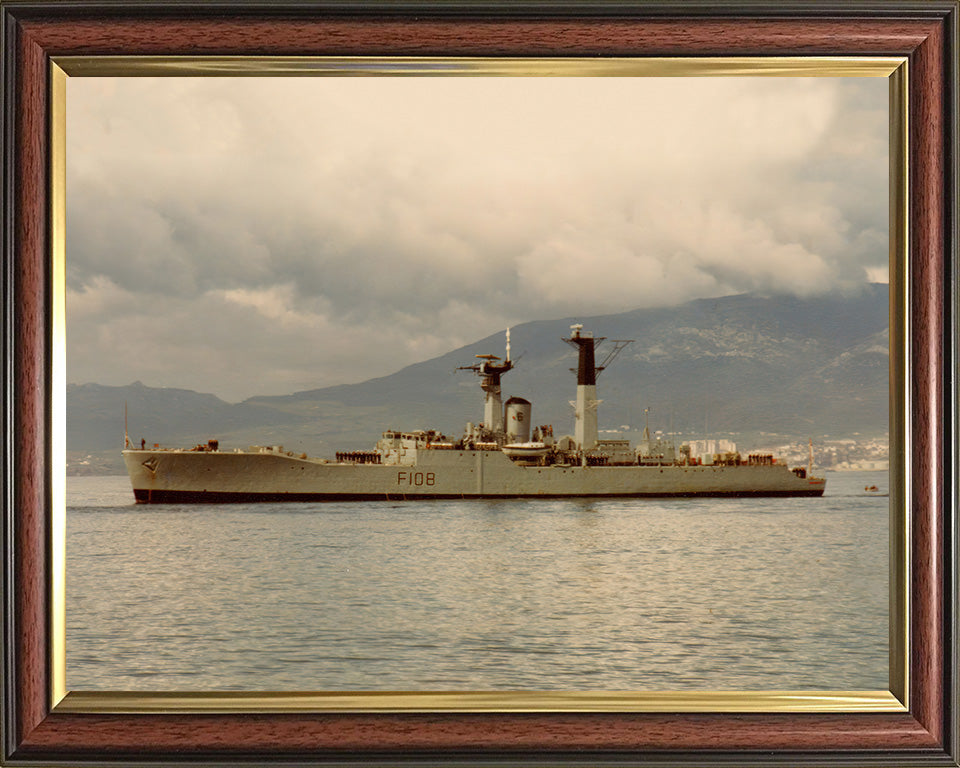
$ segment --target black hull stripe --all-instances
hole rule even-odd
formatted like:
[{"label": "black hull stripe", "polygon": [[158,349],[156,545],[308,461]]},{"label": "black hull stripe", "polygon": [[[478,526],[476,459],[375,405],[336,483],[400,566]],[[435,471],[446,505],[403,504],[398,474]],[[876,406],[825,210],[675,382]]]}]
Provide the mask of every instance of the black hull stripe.
[{"label": "black hull stripe", "polygon": [[505,494],[501,495],[487,494],[431,494],[311,493],[219,492],[134,489],[137,503],[169,504],[174,503],[200,504],[207,503],[298,502],[339,501],[406,501],[476,499],[517,499],[610,498],[687,498],[698,497],[709,498],[734,497],[823,497],[824,488],[808,490],[757,491],[736,491],[657,493],[587,494]]}]

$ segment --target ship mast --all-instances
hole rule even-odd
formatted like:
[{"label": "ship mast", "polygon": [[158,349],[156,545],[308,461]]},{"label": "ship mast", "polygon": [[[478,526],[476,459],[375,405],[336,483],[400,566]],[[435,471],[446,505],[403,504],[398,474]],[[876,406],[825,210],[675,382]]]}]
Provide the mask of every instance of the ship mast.
[{"label": "ship mast", "polygon": [[475,355],[481,362],[471,366],[461,366],[457,370],[471,370],[477,373],[481,378],[481,388],[485,394],[483,427],[497,433],[504,432],[504,420],[501,393],[501,376],[513,368],[513,363],[510,359],[510,330],[506,329],[506,348],[505,359],[501,360],[500,356],[489,354]]},{"label": "ship mast", "polygon": [[575,440],[580,450],[589,450],[595,447],[598,441],[598,426],[597,409],[601,401],[596,398],[595,344],[603,339],[595,339],[591,333],[582,333],[582,324],[576,324],[571,327],[571,337],[563,340],[578,349],[577,388],[577,397],[573,404],[575,409]]},{"label": "ship mast", "polygon": [[577,400],[571,402],[575,409],[575,440],[580,451],[591,450],[597,446],[599,438],[597,408],[602,401],[596,398],[596,377],[633,340],[613,340],[614,347],[598,367],[595,362],[595,349],[606,337],[594,337],[592,333],[583,331],[583,324],[573,324],[571,328],[571,337],[562,339],[578,350],[577,385]]}]

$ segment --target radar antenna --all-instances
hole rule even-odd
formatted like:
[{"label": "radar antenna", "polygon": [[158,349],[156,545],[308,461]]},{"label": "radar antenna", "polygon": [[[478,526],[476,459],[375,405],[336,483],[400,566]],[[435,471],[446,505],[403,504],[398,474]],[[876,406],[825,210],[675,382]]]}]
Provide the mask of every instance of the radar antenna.
[{"label": "radar antenna", "polygon": [[490,387],[499,387],[500,377],[514,367],[514,363],[510,358],[510,330],[509,327],[506,331],[506,352],[503,361],[498,355],[490,354],[476,354],[476,358],[481,361],[471,366],[459,366],[456,370],[472,370],[483,378],[482,387],[485,391]]},{"label": "radar antenna", "polygon": [[507,329],[506,356],[502,361],[499,356],[490,354],[479,354],[474,356],[480,361],[471,366],[461,366],[456,370],[471,370],[481,377],[481,389],[485,392],[484,411],[484,427],[495,434],[503,431],[503,412],[501,400],[501,376],[513,368],[514,364],[510,359],[510,352],[509,329]]}]

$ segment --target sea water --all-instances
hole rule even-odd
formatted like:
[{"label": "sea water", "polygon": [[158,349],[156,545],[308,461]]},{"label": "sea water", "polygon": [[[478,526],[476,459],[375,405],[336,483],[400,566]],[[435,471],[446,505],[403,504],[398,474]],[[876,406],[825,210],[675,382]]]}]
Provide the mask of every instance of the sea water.
[{"label": "sea water", "polygon": [[773,689],[874,690],[888,688],[888,506],[886,473],[830,473],[824,498],[768,499],[540,500],[191,505],[135,505],[126,477],[68,477],[67,550],[67,682],[69,690],[315,690],[769,690]]}]

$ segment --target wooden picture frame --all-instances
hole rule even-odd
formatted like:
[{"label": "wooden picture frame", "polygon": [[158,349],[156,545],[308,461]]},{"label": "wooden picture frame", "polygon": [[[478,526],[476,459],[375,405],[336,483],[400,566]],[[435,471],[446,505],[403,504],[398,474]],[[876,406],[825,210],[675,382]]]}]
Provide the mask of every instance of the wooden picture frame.
[{"label": "wooden picture frame", "polygon": [[[62,763],[184,763],[451,764],[789,764],[958,765],[956,610],[956,448],[957,2],[838,2],[710,4],[454,4],[191,2],[24,2],[2,1],[4,350],[4,578],[3,761],[19,765]],[[909,334],[906,390],[911,418],[908,497],[907,687],[900,712],[563,711],[481,712],[250,710],[92,711],[60,706],[54,694],[51,596],[55,450],[50,429],[57,402],[57,372],[53,370],[50,255],[56,234],[50,179],[59,144],[49,122],[58,56],[169,56],[714,57],[888,56],[906,58],[908,194],[901,203],[907,215],[909,273],[903,291]]]}]

